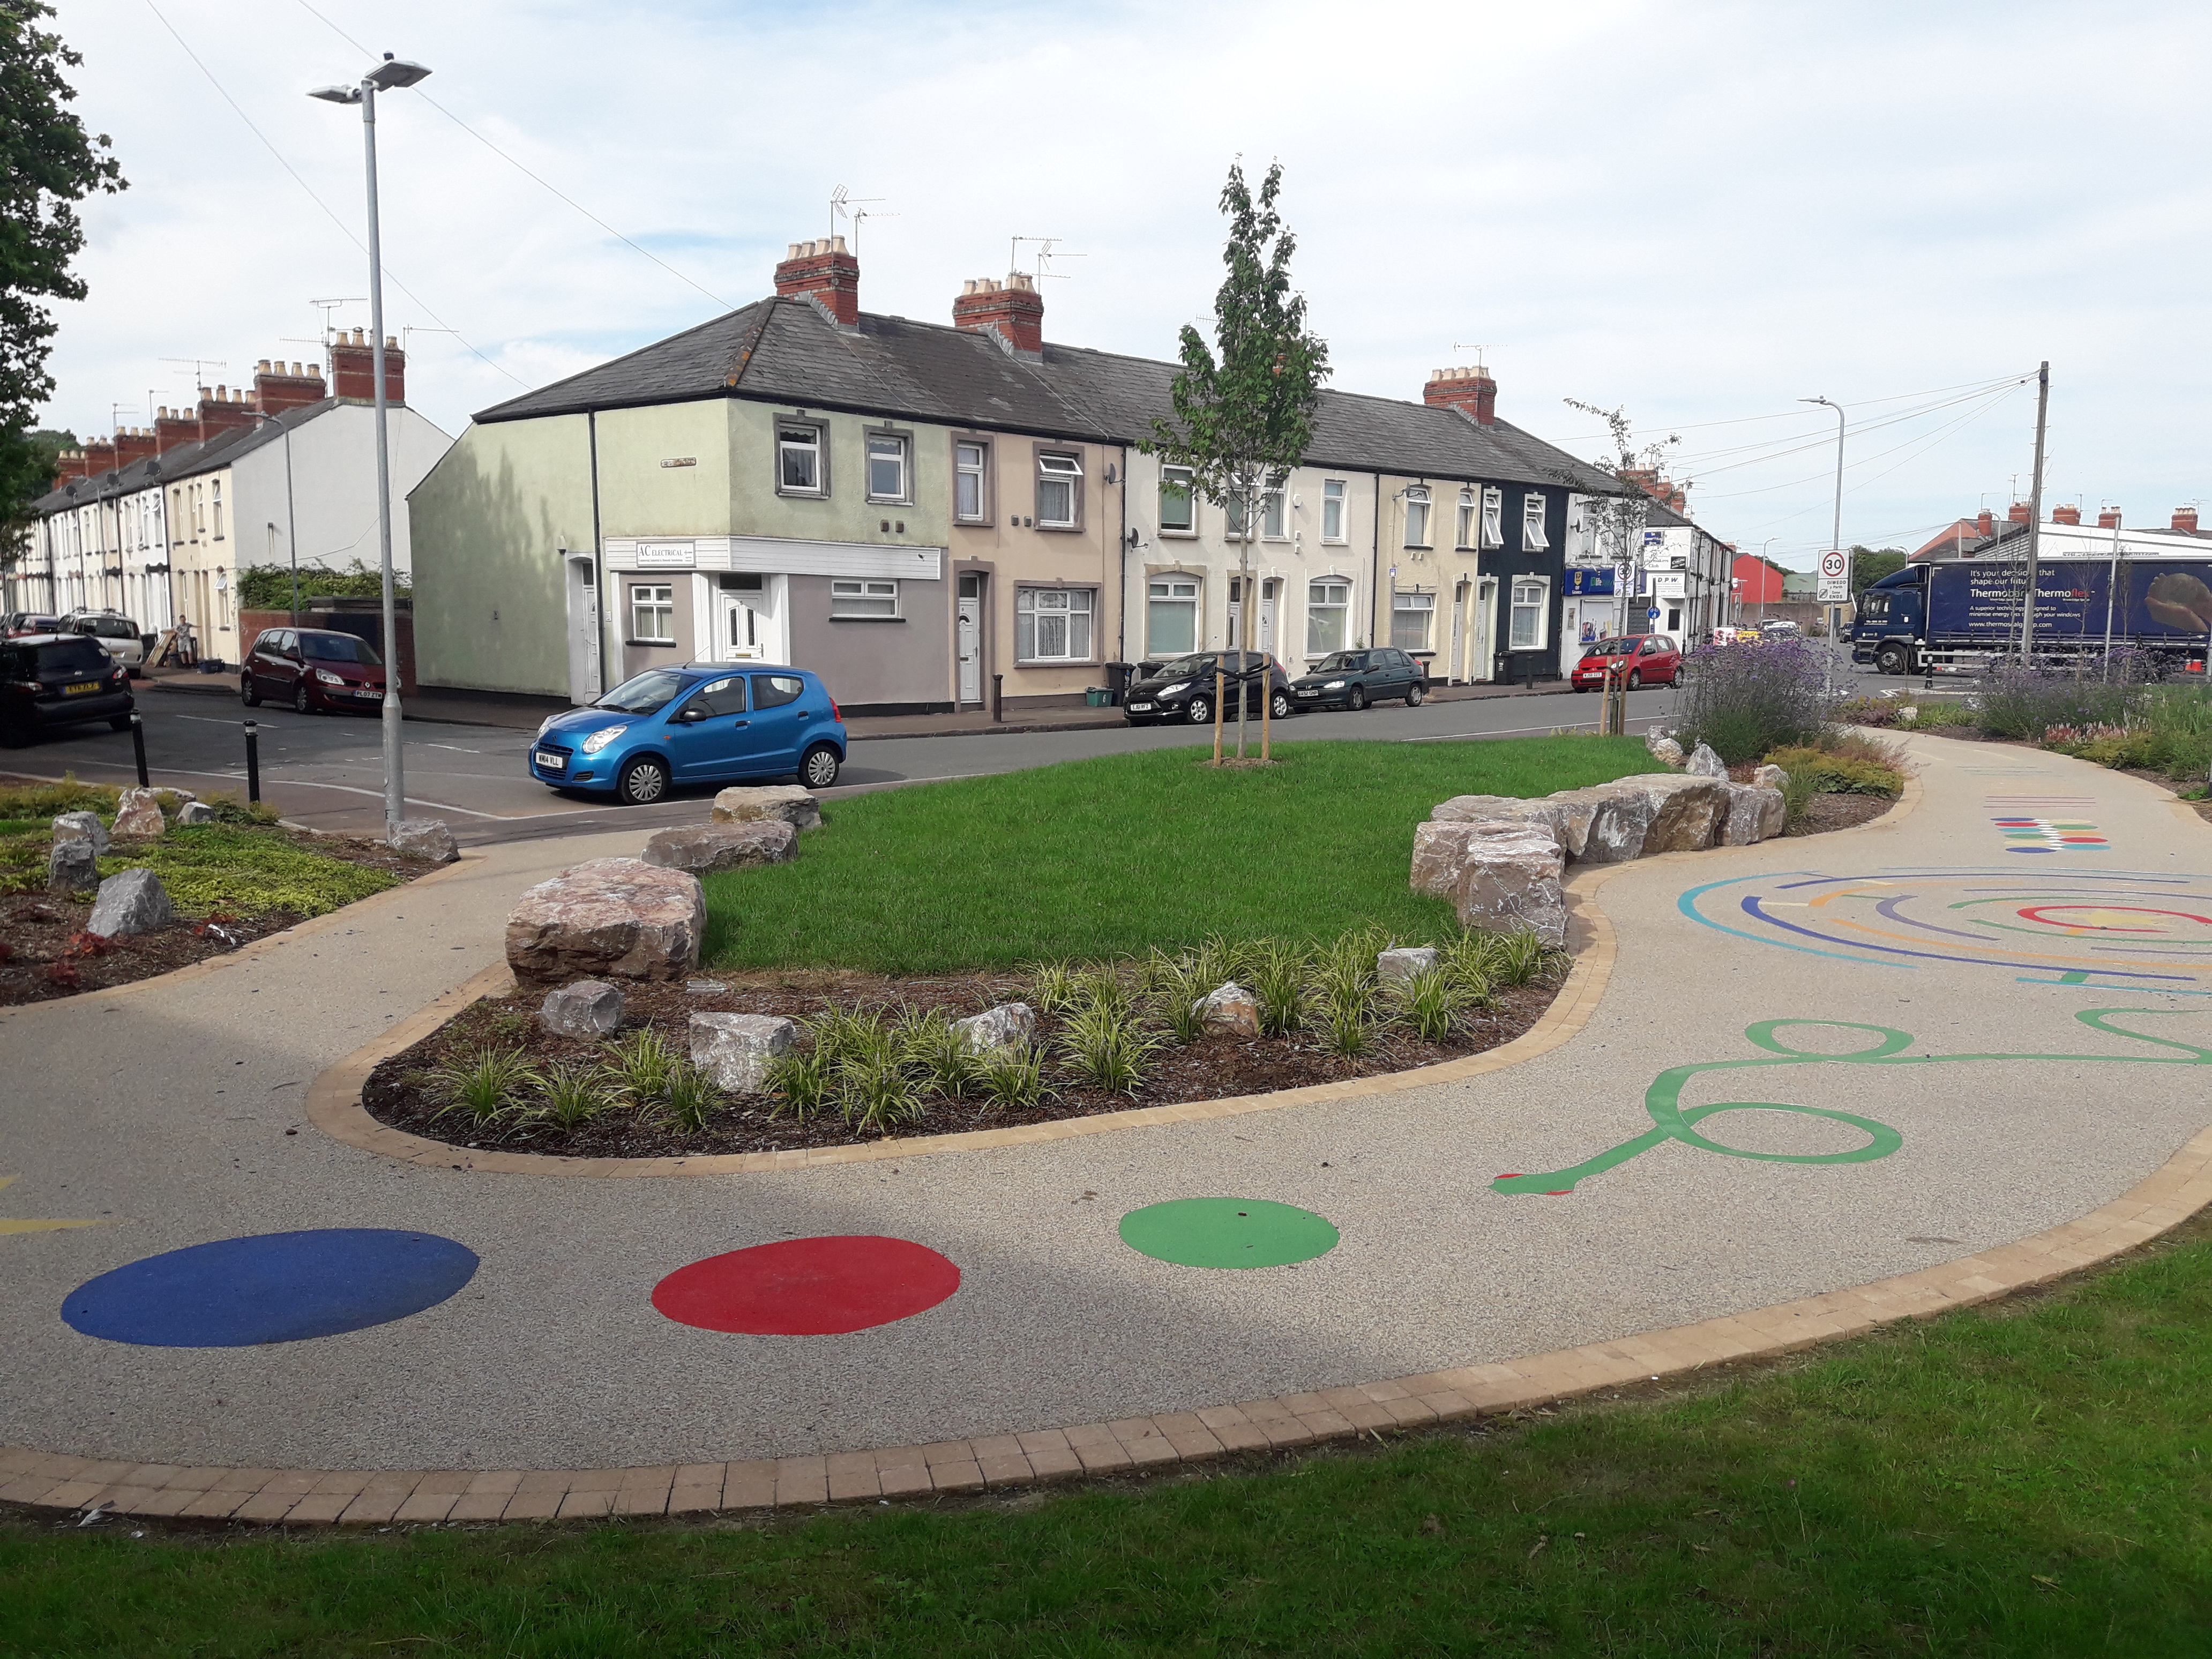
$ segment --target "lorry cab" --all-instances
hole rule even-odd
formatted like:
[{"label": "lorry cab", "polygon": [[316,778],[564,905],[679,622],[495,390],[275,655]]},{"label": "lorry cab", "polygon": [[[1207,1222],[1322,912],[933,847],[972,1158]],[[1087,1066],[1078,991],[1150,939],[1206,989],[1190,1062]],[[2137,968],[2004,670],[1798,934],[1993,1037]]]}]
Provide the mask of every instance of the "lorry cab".
[{"label": "lorry cab", "polygon": [[1872,585],[1861,594],[1850,632],[1854,662],[1873,664],[1883,673],[1902,675],[1913,672],[1917,664],[1920,647],[1926,636],[1928,564],[1912,562]]}]

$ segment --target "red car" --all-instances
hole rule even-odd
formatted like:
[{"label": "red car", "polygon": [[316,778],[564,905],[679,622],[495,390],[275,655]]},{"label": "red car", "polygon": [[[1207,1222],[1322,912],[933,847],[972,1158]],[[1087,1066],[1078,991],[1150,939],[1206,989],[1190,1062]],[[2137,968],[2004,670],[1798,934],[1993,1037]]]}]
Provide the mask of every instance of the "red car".
[{"label": "red car", "polygon": [[265,629],[255,641],[241,672],[241,696],[246,707],[256,707],[265,698],[288,703],[301,714],[350,709],[378,711],[385,691],[386,674],[379,653],[366,641],[342,631],[288,628]]},{"label": "red car", "polygon": [[1630,689],[1658,684],[1674,685],[1679,676],[1682,655],[1672,638],[1656,635],[1601,640],[1585,647],[1583,656],[1571,677],[1573,690],[1578,692],[1601,690],[1608,666],[1625,666]]}]

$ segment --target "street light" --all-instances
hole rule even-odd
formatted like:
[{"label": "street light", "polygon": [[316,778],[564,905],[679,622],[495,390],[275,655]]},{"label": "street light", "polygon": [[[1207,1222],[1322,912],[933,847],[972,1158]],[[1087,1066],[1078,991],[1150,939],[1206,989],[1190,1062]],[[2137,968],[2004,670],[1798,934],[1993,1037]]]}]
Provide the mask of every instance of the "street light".
[{"label": "street light", "polygon": [[[1844,408],[1823,397],[1815,397],[1798,401],[1828,407],[1835,412],[1838,420],[1838,459],[1831,551],[1840,555],[1843,551],[1840,542],[1840,517],[1844,470],[1845,422]],[[1831,659],[1834,654],[1838,607],[1832,605],[1828,608],[1828,642]]]},{"label": "street light", "polygon": [[333,85],[312,89],[310,96],[333,103],[361,106],[363,118],[367,190],[374,394],[386,686],[381,711],[387,832],[406,816],[392,561],[385,352],[374,112],[376,92],[411,87],[429,76],[428,67],[387,55],[354,86]]}]

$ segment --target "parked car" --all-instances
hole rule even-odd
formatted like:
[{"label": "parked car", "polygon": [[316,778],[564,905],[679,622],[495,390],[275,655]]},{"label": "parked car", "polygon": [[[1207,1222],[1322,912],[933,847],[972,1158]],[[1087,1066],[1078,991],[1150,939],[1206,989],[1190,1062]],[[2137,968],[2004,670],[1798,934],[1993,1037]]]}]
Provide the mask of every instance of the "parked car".
[{"label": "parked car", "polygon": [[258,707],[264,698],[287,703],[301,714],[349,709],[375,711],[380,708],[387,678],[380,655],[369,641],[341,631],[286,628],[264,629],[256,640],[241,668],[241,697],[246,707]]},{"label": "parked car", "polygon": [[1778,618],[1767,618],[1760,623],[1760,630],[1763,635],[1797,635],[1802,632],[1799,624],[1791,619]]},{"label": "parked car", "polygon": [[59,616],[52,614],[17,611],[6,614],[3,626],[0,626],[0,635],[11,638],[38,635],[53,635],[69,631]]},{"label": "parked car", "polygon": [[1616,665],[1626,666],[1628,686],[1633,690],[1649,684],[1674,684],[1679,676],[1682,655],[1669,636],[1653,635],[1605,639],[1587,646],[1570,679],[1574,690],[1581,692],[1602,689],[1607,669]]},{"label": "parked car", "polygon": [[1293,692],[1300,708],[1341,707],[1356,712],[1375,702],[1401,698],[1409,706],[1419,706],[1425,698],[1429,684],[1424,665],[1403,651],[1388,647],[1367,647],[1334,653],[1325,658],[1315,669],[1293,682]]},{"label": "parked car", "polygon": [[29,743],[41,731],[103,719],[117,732],[128,730],[134,702],[126,671],[89,638],[73,633],[58,631],[0,641],[0,743],[14,748]]},{"label": "parked car", "polygon": [[664,799],[673,785],[791,776],[811,790],[826,789],[836,783],[848,742],[839,708],[817,675],[787,665],[691,664],[649,669],[602,695],[590,706],[548,718],[541,726],[526,762],[532,776],[552,787],[611,793],[625,805],[643,805]]},{"label": "parked car", "polygon": [[[1127,690],[1124,705],[1126,722],[1132,725],[1178,721],[1198,725],[1211,724],[1214,717],[1215,678],[1218,672],[1226,676],[1231,685],[1237,683],[1234,651],[1195,653],[1158,665],[1148,665]],[[1271,719],[1287,719],[1292,712],[1291,683],[1282,665],[1271,656],[1264,658]],[[1251,714],[1261,713],[1261,653],[1245,652],[1245,708]]]},{"label": "parked car", "polygon": [[121,613],[110,611],[82,611],[70,613],[65,622],[70,631],[94,637],[109,655],[135,673],[143,667],[145,657],[145,640],[135,622]]}]

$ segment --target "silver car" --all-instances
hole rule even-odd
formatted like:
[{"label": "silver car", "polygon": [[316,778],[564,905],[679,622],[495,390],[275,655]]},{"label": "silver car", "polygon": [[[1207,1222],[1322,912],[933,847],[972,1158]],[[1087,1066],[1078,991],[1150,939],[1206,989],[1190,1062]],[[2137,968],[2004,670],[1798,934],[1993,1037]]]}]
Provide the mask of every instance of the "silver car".
[{"label": "silver car", "polygon": [[72,613],[64,620],[67,631],[93,636],[109,656],[137,675],[143,668],[145,656],[144,641],[135,622],[118,612],[83,611]]}]

